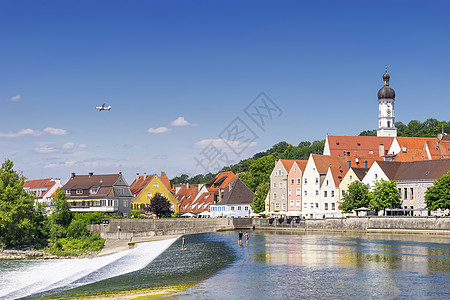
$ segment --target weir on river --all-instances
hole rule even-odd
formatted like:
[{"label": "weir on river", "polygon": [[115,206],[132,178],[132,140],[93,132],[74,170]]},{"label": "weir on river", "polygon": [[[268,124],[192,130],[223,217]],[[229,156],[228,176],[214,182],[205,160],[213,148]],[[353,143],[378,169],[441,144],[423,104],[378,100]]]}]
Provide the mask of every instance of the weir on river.
[{"label": "weir on river", "polygon": [[41,260],[7,261],[1,262],[0,285],[0,299],[12,299],[19,298],[51,290],[65,290],[92,283],[138,270],[146,266],[175,242],[179,238],[172,238],[170,239],[137,244],[135,248],[105,256],[88,259],[75,259]]}]

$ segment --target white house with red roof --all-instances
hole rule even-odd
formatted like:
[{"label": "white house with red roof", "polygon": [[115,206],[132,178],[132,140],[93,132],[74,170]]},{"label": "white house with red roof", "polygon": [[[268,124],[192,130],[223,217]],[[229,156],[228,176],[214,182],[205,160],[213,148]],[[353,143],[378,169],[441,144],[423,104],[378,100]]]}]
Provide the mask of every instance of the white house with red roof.
[{"label": "white house with red roof", "polygon": [[27,180],[24,182],[23,187],[28,193],[35,197],[36,204],[41,203],[47,206],[51,206],[53,198],[53,195],[57,189],[62,187],[62,185],[59,178],[44,178],[46,179]]}]

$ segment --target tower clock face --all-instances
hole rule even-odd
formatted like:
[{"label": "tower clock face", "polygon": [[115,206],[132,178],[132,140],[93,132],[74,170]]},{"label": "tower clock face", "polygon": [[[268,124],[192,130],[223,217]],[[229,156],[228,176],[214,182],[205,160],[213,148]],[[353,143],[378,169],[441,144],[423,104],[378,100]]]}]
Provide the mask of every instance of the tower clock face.
[{"label": "tower clock face", "polygon": [[388,107],[387,111],[387,115],[390,116],[391,115],[391,111]]}]

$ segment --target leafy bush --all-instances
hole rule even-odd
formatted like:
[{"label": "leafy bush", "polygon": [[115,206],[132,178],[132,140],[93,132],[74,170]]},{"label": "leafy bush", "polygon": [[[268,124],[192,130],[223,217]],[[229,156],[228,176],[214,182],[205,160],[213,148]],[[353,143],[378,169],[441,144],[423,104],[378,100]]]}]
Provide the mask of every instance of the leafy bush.
[{"label": "leafy bush", "polygon": [[104,218],[104,214],[100,212],[91,212],[93,213],[76,214],[74,219],[83,221],[85,225],[92,224],[101,224]]},{"label": "leafy bush", "polygon": [[91,235],[90,234],[90,232],[86,227],[86,225],[83,220],[73,220],[70,224],[67,230],[67,237],[70,238],[76,239]]},{"label": "leafy bush", "polygon": [[53,240],[57,240],[57,239],[66,237],[67,232],[65,228],[61,225],[60,224],[52,223],[50,229],[50,238]]}]

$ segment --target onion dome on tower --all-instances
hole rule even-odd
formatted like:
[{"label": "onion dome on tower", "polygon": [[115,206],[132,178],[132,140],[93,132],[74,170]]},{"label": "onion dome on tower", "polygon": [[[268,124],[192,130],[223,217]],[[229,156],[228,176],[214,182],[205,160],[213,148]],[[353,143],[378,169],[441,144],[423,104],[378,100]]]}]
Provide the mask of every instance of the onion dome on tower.
[{"label": "onion dome on tower", "polygon": [[386,70],[383,76],[384,85],[378,92],[378,99],[386,98],[391,99],[395,99],[395,91],[389,86],[389,82],[390,76],[387,72],[387,68],[386,66]]}]

